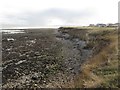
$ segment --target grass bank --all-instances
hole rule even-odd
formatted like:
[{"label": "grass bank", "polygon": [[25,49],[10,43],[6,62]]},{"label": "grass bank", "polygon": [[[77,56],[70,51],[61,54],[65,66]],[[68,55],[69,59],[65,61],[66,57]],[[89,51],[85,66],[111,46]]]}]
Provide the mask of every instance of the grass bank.
[{"label": "grass bank", "polygon": [[87,42],[87,46],[84,48],[88,49],[90,49],[89,48],[93,50],[93,52],[92,56],[85,61],[80,68],[81,68],[81,73],[77,76],[76,76],[75,80],[71,83],[71,87],[82,88],[86,87],[89,88],[96,88],[100,87],[109,88],[117,88],[119,87],[118,82],[118,76],[119,78],[118,69],[118,32],[116,28],[109,28],[105,27],[101,28],[97,27],[66,27],[64,28],[60,28],[60,29],[63,33],[67,33],[71,35],[72,37],[70,38],[78,38]]}]

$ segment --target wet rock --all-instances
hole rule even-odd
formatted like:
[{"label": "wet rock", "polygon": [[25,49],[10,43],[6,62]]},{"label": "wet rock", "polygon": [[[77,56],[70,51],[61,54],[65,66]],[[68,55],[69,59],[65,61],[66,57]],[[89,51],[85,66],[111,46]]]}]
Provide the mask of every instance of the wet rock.
[{"label": "wet rock", "polygon": [[32,78],[30,79],[34,80],[38,80],[38,77],[36,76],[32,76]]},{"label": "wet rock", "polygon": [[16,39],[11,38],[7,38],[7,41],[14,41]]}]

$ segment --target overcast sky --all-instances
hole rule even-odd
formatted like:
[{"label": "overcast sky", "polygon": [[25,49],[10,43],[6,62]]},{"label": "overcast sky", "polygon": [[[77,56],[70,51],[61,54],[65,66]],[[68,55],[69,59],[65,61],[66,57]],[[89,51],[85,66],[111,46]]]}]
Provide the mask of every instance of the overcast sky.
[{"label": "overcast sky", "polygon": [[67,26],[69,25],[74,26],[88,25],[92,23],[94,24],[101,23],[114,23],[118,22],[118,1],[120,0],[0,0],[0,22],[3,28],[7,27],[11,28],[12,27],[50,27],[63,26]]}]

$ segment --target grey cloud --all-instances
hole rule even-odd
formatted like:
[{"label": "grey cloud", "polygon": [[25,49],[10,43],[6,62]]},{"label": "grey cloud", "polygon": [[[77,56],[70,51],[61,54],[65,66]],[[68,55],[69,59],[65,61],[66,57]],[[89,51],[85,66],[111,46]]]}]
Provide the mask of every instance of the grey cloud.
[{"label": "grey cloud", "polygon": [[18,26],[22,26],[20,25],[27,26],[34,26],[38,25],[41,26],[45,26],[47,22],[48,23],[49,23],[48,20],[50,18],[57,18],[61,20],[64,20],[67,24],[67,22],[71,23],[76,20],[77,21],[78,19],[85,18],[90,18],[93,14],[93,12],[89,12],[88,10],[79,11],[75,11],[62,9],[52,8],[53,9],[46,10],[39,12],[27,12],[15,15],[14,14],[12,15],[8,15],[5,17],[8,21],[9,22],[10,20],[11,24],[16,24]]}]

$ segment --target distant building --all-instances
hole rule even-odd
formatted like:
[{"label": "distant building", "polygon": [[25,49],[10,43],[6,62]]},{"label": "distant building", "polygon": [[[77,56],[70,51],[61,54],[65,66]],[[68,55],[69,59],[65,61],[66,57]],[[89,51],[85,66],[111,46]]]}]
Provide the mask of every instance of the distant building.
[{"label": "distant building", "polygon": [[106,27],[106,24],[98,24],[95,26],[100,27]]},{"label": "distant building", "polygon": [[106,25],[108,26],[106,27],[118,27],[119,23],[115,23],[115,24],[110,23]]},{"label": "distant building", "polygon": [[90,27],[94,27],[96,25],[92,24],[89,24]]}]

